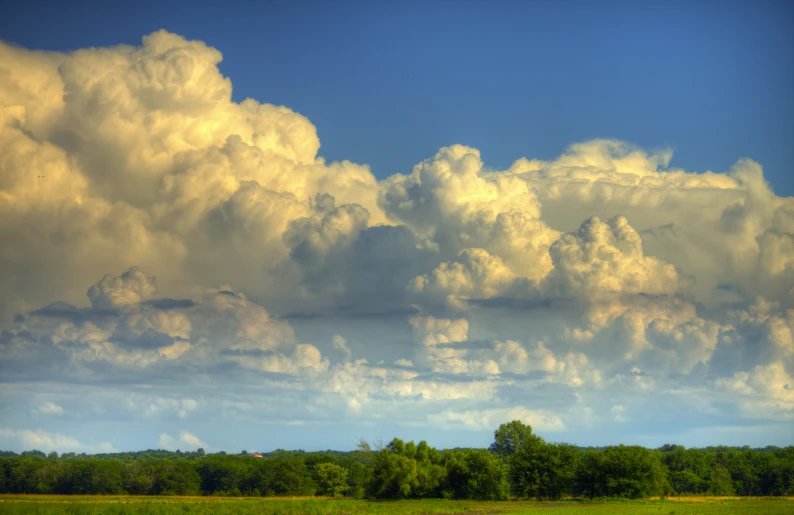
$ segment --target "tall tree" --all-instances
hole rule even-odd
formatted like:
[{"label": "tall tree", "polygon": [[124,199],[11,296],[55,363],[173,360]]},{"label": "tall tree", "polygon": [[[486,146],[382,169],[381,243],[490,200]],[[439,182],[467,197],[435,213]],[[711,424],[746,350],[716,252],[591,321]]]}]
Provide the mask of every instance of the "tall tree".
[{"label": "tall tree", "polygon": [[500,458],[506,458],[514,453],[534,437],[531,426],[518,420],[515,420],[508,423],[502,423],[494,433],[494,441],[489,448],[490,451]]}]

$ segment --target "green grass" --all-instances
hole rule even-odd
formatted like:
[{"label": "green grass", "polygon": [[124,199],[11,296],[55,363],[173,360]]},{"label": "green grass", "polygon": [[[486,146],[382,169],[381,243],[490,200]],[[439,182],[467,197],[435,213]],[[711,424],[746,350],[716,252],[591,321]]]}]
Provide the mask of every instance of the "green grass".
[{"label": "green grass", "polygon": [[188,513],[222,515],[230,514],[295,515],[354,515],[370,513],[386,515],[459,514],[479,515],[492,514],[532,514],[555,515],[559,514],[674,515],[704,514],[761,515],[794,515],[794,500],[783,498],[724,499],[720,498],[687,498],[676,500],[657,500],[587,503],[572,501],[542,503],[528,502],[490,502],[434,500],[394,501],[308,499],[172,497],[98,496],[68,496],[10,495],[0,497],[0,513],[9,514],[128,515],[137,514],[178,515]]}]

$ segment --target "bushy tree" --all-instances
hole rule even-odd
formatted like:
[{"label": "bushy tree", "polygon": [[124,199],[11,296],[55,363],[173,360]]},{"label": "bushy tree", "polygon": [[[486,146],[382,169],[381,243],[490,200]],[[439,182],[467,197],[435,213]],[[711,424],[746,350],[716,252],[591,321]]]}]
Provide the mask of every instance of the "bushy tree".
[{"label": "bushy tree", "polygon": [[223,492],[227,493],[240,492],[243,485],[244,478],[248,475],[248,469],[247,464],[250,460],[235,456],[230,456],[217,454],[215,455],[207,456],[200,461],[198,467],[198,472],[201,478],[201,490],[208,494]]},{"label": "bushy tree", "polygon": [[421,441],[415,448],[413,442],[409,442],[406,446],[406,450],[413,458],[416,462],[417,471],[416,482],[413,489],[412,495],[419,498],[432,497],[439,497],[445,480],[447,475],[447,469],[444,465],[443,461],[444,459],[441,453],[428,445],[426,441]]},{"label": "bushy tree", "polygon": [[370,483],[372,476],[372,469],[368,466],[351,458],[341,459],[341,464],[345,467],[348,472],[348,480],[349,488],[347,492],[348,497],[360,498],[366,495],[367,488]]},{"label": "bushy tree", "polygon": [[670,492],[666,471],[657,452],[640,446],[610,446],[601,451],[588,451],[581,456],[575,475],[577,488],[585,497],[610,497],[645,498],[654,495],[662,495]]},{"label": "bushy tree", "polygon": [[155,469],[155,475],[152,487],[153,493],[163,495],[200,495],[202,480],[196,468],[189,462],[182,460],[173,461],[171,460],[160,460]]},{"label": "bushy tree", "polygon": [[317,488],[317,484],[312,478],[310,472],[303,459],[295,458],[296,459],[274,460],[257,460],[257,462],[264,462],[260,465],[266,472],[266,476],[268,480],[264,488],[259,486],[259,490],[263,492],[271,491],[276,495],[307,496],[315,495]]},{"label": "bushy tree", "polygon": [[374,498],[406,498],[411,496],[413,488],[416,483],[416,461],[389,449],[382,449],[374,458],[372,464],[372,477],[369,492]]},{"label": "bushy tree", "polygon": [[508,498],[510,487],[507,475],[507,467],[505,463],[492,453],[483,449],[465,449],[448,452],[447,478],[445,492],[446,496],[461,499],[492,500],[502,500]]},{"label": "bushy tree", "polygon": [[348,473],[347,469],[333,463],[321,463],[315,466],[315,470],[319,480],[320,493],[323,495],[340,496],[346,492],[349,486],[347,480]]},{"label": "bushy tree", "polygon": [[522,446],[534,437],[531,426],[523,423],[517,419],[508,423],[502,423],[494,433],[494,441],[489,448],[490,451],[500,458],[506,458],[512,455]]},{"label": "bushy tree", "polygon": [[567,444],[550,444],[537,437],[529,438],[509,459],[511,482],[514,494],[522,497],[542,499],[560,499],[573,488],[575,467],[579,452],[573,447]]},{"label": "bushy tree", "polygon": [[578,465],[575,470],[574,481],[576,492],[586,498],[593,498],[606,495],[606,486],[604,474],[602,472],[602,453],[596,450],[588,449],[579,455]]},{"label": "bushy tree", "polygon": [[396,437],[383,449],[371,456],[372,476],[370,483],[369,492],[371,496],[387,498],[405,498],[440,497],[447,470],[443,463],[443,455],[436,450],[430,447],[423,441],[417,445],[413,442],[406,443]]}]

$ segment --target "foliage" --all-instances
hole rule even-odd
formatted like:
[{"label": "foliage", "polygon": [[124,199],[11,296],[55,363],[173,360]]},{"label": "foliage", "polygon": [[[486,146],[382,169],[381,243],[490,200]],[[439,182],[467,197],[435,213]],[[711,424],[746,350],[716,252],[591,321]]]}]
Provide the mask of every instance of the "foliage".
[{"label": "foliage", "polygon": [[669,493],[669,486],[667,482],[666,473],[657,452],[642,447],[621,445],[605,448],[602,452],[588,451],[580,458],[580,464],[575,475],[577,490],[587,497],[608,497],[645,498],[655,495],[664,495]]},{"label": "foliage", "polygon": [[504,463],[489,451],[481,449],[453,450],[449,455],[449,461],[446,488],[447,497],[462,499],[491,500],[502,500],[508,497],[510,486],[508,481],[507,468]]},{"label": "foliage", "polygon": [[794,494],[794,447],[768,447],[761,449],[721,447],[691,449],[669,444],[655,450],[631,445],[582,449],[566,444],[549,444],[518,420],[500,426],[489,449],[459,449],[439,451],[423,441],[416,444],[395,438],[387,445],[359,442],[358,450],[350,453],[332,451],[314,452],[277,450],[260,457],[238,454],[154,450],[94,455],[32,451],[19,453],[0,451],[0,494],[190,495],[264,497],[325,495],[394,500],[428,498],[503,500],[509,495],[553,501],[570,497],[592,499],[633,499],[661,495],[691,495],[788,496]]},{"label": "foliage", "polygon": [[534,437],[529,440],[510,457],[510,475],[514,493],[519,496],[529,498],[558,500],[569,493],[573,484],[577,464],[578,452],[574,447],[567,444],[548,444],[538,437]]},{"label": "foliage", "polygon": [[512,455],[520,448],[534,438],[531,426],[525,424],[518,420],[515,420],[508,423],[503,423],[494,433],[494,441],[488,449],[500,458],[506,458]]},{"label": "foliage", "polygon": [[338,465],[327,462],[318,464],[315,468],[319,480],[320,494],[338,497],[345,493],[349,487],[347,481],[348,471],[344,468]]}]

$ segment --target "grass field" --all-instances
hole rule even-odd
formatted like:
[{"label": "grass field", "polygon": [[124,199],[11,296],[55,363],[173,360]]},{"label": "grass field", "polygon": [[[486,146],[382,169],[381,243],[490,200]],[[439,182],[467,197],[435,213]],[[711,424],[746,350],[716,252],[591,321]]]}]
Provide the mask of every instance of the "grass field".
[{"label": "grass field", "polygon": [[794,515],[794,498],[742,498],[690,497],[662,500],[586,503],[571,501],[542,503],[528,502],[490,502],[433,500],[393,501],[342,500],[307,498],[229,498],[207,497],[80,496],[0,495],[0,514],[91,514],[138,514],[147,513],[167,515],[190,513],[204,514],[321,515],[363,514],[368,513],[387,515],[456,514],[481,515],[538,513],[545,515],[565,514],[670,515],[707,514],[764,515]]}]

